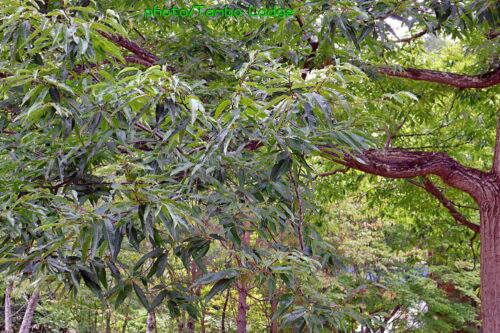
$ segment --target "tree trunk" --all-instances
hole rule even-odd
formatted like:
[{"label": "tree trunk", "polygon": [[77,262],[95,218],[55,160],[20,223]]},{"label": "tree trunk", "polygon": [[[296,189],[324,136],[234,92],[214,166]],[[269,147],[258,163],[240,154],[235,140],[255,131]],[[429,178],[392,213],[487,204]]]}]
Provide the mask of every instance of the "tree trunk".
[{"label": "tree trunk", "polygon": [[274,315],[276,314],[277,308],[277,301],[276,294],[274,294],[270,300],[271,311],[270,316],[270,323],[271,321],[270,329],[270,333],[277,333],[278,331],[278,323],[277,319],[273,319]]},{"label": "tree trunk", "polygon": [[126,316],[122,326],[122,333],[126,333],[126,330],[129,318],[130,317]]},{"label": "tree trunk", "polygon": [[146,333],[153,333],[154,329],[155,331],[156,324],[154,319],[154,315],[153,311],[149,311],[147,317],[147,328]]},{"label": "tree trunk", "polygon": [[[238,311],[236,320],[237,324],[237,333],[247,333],[247,312],[249,308],[248,304],[247,306],[248,287],[246,286],[245,277],[241,275],[237,284],[238,296]],[[250,243],[251,231],[245,231],[243,237],[242,242],[247,247]],[[245,228],[251,227],[251,224],[248,220],[243,223]],[[242,263],[238,260],[239,267],[242,267]]]},{"label": "tree trunk", "polygon": [[111,333],[111,312],[109,308],[106,312],[106,321],[105,332],[107,333]]},{"label": "tree trunk", "polygon": [[221,333],[226,333],[225,322],[227,307],[230,293],[230,289],[227,289],[226,295],[222,311],[221,322]]},{"label": "tree trunk", "polygon": [[[190,266],[191,280],[191,284],[195,284],[194,283],[199,276],[199,271],[195,262],[193,261]],[[194,333],[195,329],[196,319],[190,316],[188,316],[187,325],[187,332],[190,333]],[[191,291],[196,295],[199,297],[200,295],[201,290],[201,286],[197,286],[199,287],[192,288]]]},{"label": "tree trunk", "polygon": [[36,309],[40,294],[39,293],[39,287],[37,287],[34,291],[30,298],[29,298],[27,306],[19,332],[20,333],[29,333],[30,331],[32,321],[35,309]]},{"label": "tree trunk", "polygon": [[489,200],[480,205],[481,225],[481,257],[480,261],[481,281],[481,302],[482,314],[481,312],[483,333],[496,333],[500,332],[500,191],[496,191],[489,196]]},{"label": "tree trunk", "polygon": [[11,296],[14,284],[12,283],[14,282],[10,282],[7,287],[5,291],[5,299],[4,303],[5,309],[4,308],[5,318],[5,327],[4,332],[7,333],[13,333],[12,320],[11,300]]},{"label": "tree trunk", "polygon": [[237,333],[247,333],[247,310],[248,312],[247,297],[248,293],[247,288],[244,282],[240,280],[237,285],[238,295],[238,310],[236,322],[237,322]]}]

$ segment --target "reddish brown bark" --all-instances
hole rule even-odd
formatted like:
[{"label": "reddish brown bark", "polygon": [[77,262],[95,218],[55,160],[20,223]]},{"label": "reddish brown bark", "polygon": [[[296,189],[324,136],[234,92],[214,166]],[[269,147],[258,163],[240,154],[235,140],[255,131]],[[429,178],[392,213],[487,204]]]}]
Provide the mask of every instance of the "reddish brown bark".
[{"label": "reddish brown bark", "polygon": [[[368,150],[353,157],[346,152],[342,156],[327,150],[323,151],[334,157],[335,161],[346,166],[368,173],[389,178],[410,178],[420,176],[437,175],[448,185],[470,194],[478,204],[480,215],[481,257],[481,312],[483,333],[495,333],[500,332],[500,273],[500,177],[498,173],[500,161],[499,152],[500,146],[497,146],[493,166],[491,172],[484,172],[476,169],[465,167],[444,153],[440,152],[413,152],[394,149],[387,151]],[[475,227],[463,222],[448,204],[446,200],[433,184],[428,181],[421,184],[426,190],[436,196],[458,221],[477,231]],[[500,125],[497,134],[497,145],[500,137]]]},{"label": "reddish brown bark", "polygon": [[481,227],[481,256],[480,260],[481,282],[481,305],[482,327],[484,333],[493,333],[500,332],[500,233],[500,187],[497,182],[496,186],[489,186],[490,190],[487,197],[484,201],[480,203]]},{"label": "reddish brown bark", "polygon": [[445,196],[428,178],[424,177],[424,180],[422,184],[414,181],[410,180],[410,182],[422,188],[432,195],[437,198],[444,207],[447,208],[456,221],[466,226],[470,229],[479,234],[480,229],[479,225],[475,224],[471,222],[467,219],[460,213],[452,202],[448,199]]},{"label": "reddish brown bark", "polygon": [[405,68],[400,71],[389,67],[380,67],[376,70],[380,73],[385,75],[423,81],[441,83],[460,88],[485,88],[500,84],[500,68],[488,73],[479,75],[463,75],[446,72],[423,69]]},{"label": "reddish brown bark", "polygon": [[[247,333],[247,314],[249,307],[247,303],[247,299],[249,288],[243,276],[240,276],[238,283],[237,281],[238,301],[238,309],[236,321],[237,327],[237,333]],[[251,231],[245,231],[243,236],[242,243],[244,246],[248,246],[250,242]],[[243,226],[247,228],[251,226],[250,222],[246,221]],[[238,262],[240,266],[241,266],[241,262]]]},{"label": "reddish brown bark", "polygon": [[481,182],[490,181],[488,174],[482,171],[473,168],[465,167],[449,156],[442,152],[411,151],[395,149],[391,149],[386,151],[367,150],[360,154],[353,156],[345,151],[342,157],[338,154],[324,148],[323,152],[333,157],[333,160],[348,167],[372,174],[390,178],[410,178],[429,175],[433,174],[438,176],[448,185],[468,193],[476,199],[483,194]]},{"label": "reddish brown bark", "polygon": [[[191,280],[191,285],[195,284],[194,283],[200,275],[200,271],[199,271],[195,262],[192,262],[190,266]],[[191,333],[195,333],[195,329],[196,319],[190,316],[188,316],[187,325],[187,331]],[[201,285],[199,286],[198,286],[193,289],[191,289],[193,293],[199,297],[201,289]]]},{"label": "reddish brown bark", "polygon": [[274,296],[269,300],[271,308],[270,319],[270,333],[277,333],[278,331],[278,322],[275,318],[274,320],[273,318],[277,311],[277,303],[276,295],[272,295]]},{"label": "reddish brown bark", "polygon": [[159,58],[153,55],[153,54],[141,47],[137,44],[121,36],[116,34],[116,35],[105,32],[99,30],[98,32],[103,36],[118,45],[128,50],[133,53],[140,58],[141,58],[148,62],[152,65],[159,61]]}]

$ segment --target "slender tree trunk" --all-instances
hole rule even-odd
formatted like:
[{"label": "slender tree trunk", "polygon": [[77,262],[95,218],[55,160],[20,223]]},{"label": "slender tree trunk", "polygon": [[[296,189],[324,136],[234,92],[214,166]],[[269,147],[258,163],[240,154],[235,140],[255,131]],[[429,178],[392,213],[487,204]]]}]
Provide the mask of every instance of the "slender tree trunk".
[{"label": "slender tree trunk", "polygon": [[205,333],[206,331],[205,324],[206,308],[206,307],[202,305],[202,311],[201,324],[200,322],[201,328],[201,333]]},{"label": "slender tree trunk", "polygon": [[481,281],[481,293],[482,323],[483,333],[496,333],[500,332],[500,191],[495,191],[489,196],[490,200],[480,205],[481,225],[481,257],[480,261]]},{"label": "slender tree trunk", "polygon": [[154,317],[154,313],[153,311],[149,311],[147,317],[147,328],[146,333],[153,333],[154,329],[155,331],[156,323]]},{"label": "slender tree trunk", "polygon": [[[191,285],[195,282],[199,275],[199,272],[196,263],[193,261],[190,266],[191,280]],[[192,333],[196,332],[195,331],[195,327],[196,319],[190,316],[188,316],[187,325],[187,332]],[[201,286],[194,288],[192,291],[195,295],[200,296],[200,292]]]},{"label": "slender tree trunk", "polygon": [[130,317],[126,316],[122,326],[122,333],[126,333],[126,330],[129,318]]},{"label": "slender tree trunk", "polygon": [[106,324],[105,328],[105,332],[107,333],[111,333],[111,313],[110,309],[107,309],[106,314],[106,320],[105,324]]},{"label": "slender tree trunk", "polygon": [[130,300],[130,297],[129,299],[126,310],[124,322],[122,328],[122,333],[126,333],[126,330],[129,319]]},{"label": "slender tree trunk", "polygon": [[238,310],[236,322],[237,322],[237,333],[247,333],[247,312],[249,308],[247,304],[247,297],[248,293],[247,288],[244,282],[240,280],[237,285],[238,295]]},{"label": "slender tree trunk", "polygon": [[[247,333],[247,313],[249,309],[247,302],[248,291],[249,289],[246,284],[244,277],[240,276],[239,280],[237,284],[238,296],[238,311],[236,320],[237,324],[237,333]],[[250,244],[250,240],[251,232],[246,230],[243,237],[242,242],[246,247]],[[250,222],[246,221],[243,226],[248,227],[252,226]],[[241,267],[241,263],[239,260],[238,263]]]},{"label": "slender tree trunk", "polygon": [[35,310],[37,306],[40,295],[39,292],[39,288],[37,287],[29,299],[28,302],[23,319],[20,329],[19,328],[19,333],[29,333],[30,331],[31,326],[34,313]]},{"label": "slender tree trunk", "polygon": [[94,304],[94,316],[93,327],[94,331],[97,331],[98,321],[98,314],[96,310],[95,312],[95,310],[97,306],[98,305]]},{"label": "slender tree trunk", "polygon": [[7,333],[13,333],[12,320],[11,298],[12,291],[14,286],[13,282],[10,282],[7,287],[5,291],[5,299],[4,304],[5,308],[4,313],[5,311],[5,328],[4,332]]},{"label": "slender tree trunk", "polygon": [[274,320],[273,318],[276,313],[277,309],[277,301],[275,293],[270,300],[271,311],[270,316],[270,323],[271,321],[270,329],[270,333],[277,333],[278,331],[278,322],[275,318]]}]

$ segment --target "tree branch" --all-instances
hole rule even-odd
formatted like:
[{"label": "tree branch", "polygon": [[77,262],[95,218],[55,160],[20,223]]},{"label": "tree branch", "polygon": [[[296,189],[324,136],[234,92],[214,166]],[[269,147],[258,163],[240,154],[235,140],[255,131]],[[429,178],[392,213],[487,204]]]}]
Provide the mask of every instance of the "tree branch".
[{"label": "tree branch", "polygon": [[[153,64],[143,59],[136,56],[125,56],[123,57],[127,63],[133,63],[141,65],[148,67],[151,67]],[[75,65],[72,70],[76,72],[76,73],[81,74],[85,69],[97,67],[100,64],[96,63],[89,63],[87,64],[79,65]],[[107,64],[112,63],[108,60],[104,60],[101,64]],[[114,59],[118,62],[120,61],[116,58]]]},{"label": "tree branch", "polygon": [[391,149],[383,152],[371,149],[352,155],[346,152],[342,152],[342,156],[324,146],[320,147],[324,153],[331,156],[333,161],[348,167],[371,174],[391,178],[411,178],[433,174],[439,176],[446,184],[470,194],[475,199],[480,201],[483,197],[483,191],[485,183],[489,184],[490,180],[487,173],[481,171],[476,169],[465,167],[443,152],[407,151],[399,149]]},{"label": "tree branch", "polygon": [[319,177],[324,177],[337,174],[338,173],[344,173],[346,172],[351,168],[347,167],[346,168],[338,169],[330,172],[322,173],[318,174],[313,177],[313,181],[314,180]]},{"label": "tree branch", "polygon": [[487,36],[486,34],[487,39],[491,40],[499,36],[500,34],[500,30],[496,31],[492,29],[490,29],[487,34]]},{"label": "tree branch", "polygon": [[109,40],[133,53],[138,57],[148,62],[152,65],[159,61],[159,58],[135,43],[119,35],[115,35],[99,30],[97,32]]},{"label": "tree branch", "polygon": [[413,40],[421,37],[428,33],[428,29],[424,29],[424,30],[409,37],[395,40],[392,42],[400,43],[404,43],[409,42]]},{"label": "tree branch", "polygon": [[480,233],[480,226],[475,224],[471,222],[466,218],[458,211],[453,203],[448,199],[445,196],[427,177],[423,177],[425,182],[420,183],[413,180],[409,180],[409,182],[423,189],[437,198],[442,205],[447,208],[455,220],[465,226],[472,230],[476,233]]},{"label": "tree branch", "polygon": [[385,75],[423,81],[441,83],[460,88],[486,88],[500,84],[500,68],[485,74],[477,75],[463,75],[440,71],[429,70],[425,69],[405,68],[401,71],[399,71],[389,67],[380,67],[376,70],[380,73]]}]

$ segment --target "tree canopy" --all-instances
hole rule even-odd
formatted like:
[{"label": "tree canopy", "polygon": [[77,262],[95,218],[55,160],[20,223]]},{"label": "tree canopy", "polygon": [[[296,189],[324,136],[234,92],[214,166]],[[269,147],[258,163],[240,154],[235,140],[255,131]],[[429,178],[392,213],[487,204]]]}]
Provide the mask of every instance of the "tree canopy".
[{"label": "tree canopy", "polygon": [[[192,1],[3,0],[0,4],[0,270],[5,277],[5,298],[28,295],[54,329],[73,327],[81,332],[110,331],[183,332],[459,332],[500,331],[500,261],[500,202],[499,3],[490,0],[394,1],[389,0],[291,1],[205,1],[205,9],[241,9],[243,16],[197,15],[192,17],[145,15],[151,8],[192,8]],[[249,16],[248,7],[293,10],[292,17]],[[29,332],[31,320],[25,316],[19,332]],[[97,316],[101,315],[105,324],[97,326]]]}]

